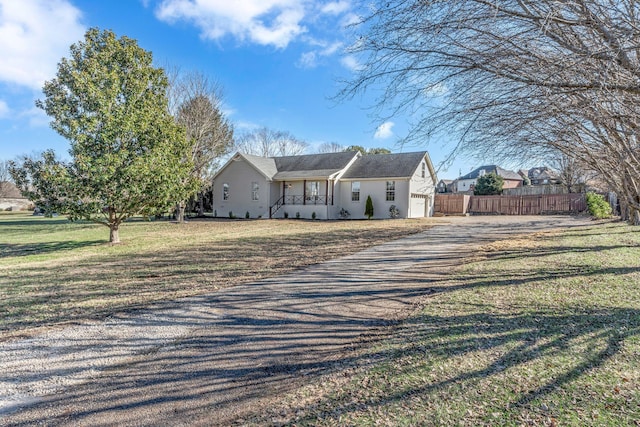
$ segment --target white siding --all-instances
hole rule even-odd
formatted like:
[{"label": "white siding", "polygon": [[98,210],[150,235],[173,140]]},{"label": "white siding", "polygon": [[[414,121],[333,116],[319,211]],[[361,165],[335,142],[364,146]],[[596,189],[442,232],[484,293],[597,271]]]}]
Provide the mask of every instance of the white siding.
[{"label": "white siding", "polygon": [[[246,213],[249,212],[251,218],[268,218],[271,196],[271,183],[267,181],[264,176],[244,160],[235,160],[216,176],[213,186],[213,206],[219,217],[228,217],[230,211],[239,218],[244,218]],[[252,182],[256,182],[259,184],[258,199],[257,201],[252,200]],[[229,200],[223,200],[223,183],[229,183]]]},{"label": "white siding", "polygon": [[[374,214],[373,218],[380,219],[385,219],[389,218],[389,210],[391,205],[395,205],[400,212],[400,218],[406,218],[408,213],[409,187],[409,182],[405,179],[388,179],[362,180],[355,179],[343,181],[338,194],[340,195],[340,206],[337,211],[343,208],[350,212],[350,218],[355,219],[367,218],[365,214],[366,201],[368,196],[371,196],[374,208]],[[351,202],[351,181],[360,181],[360,202]],[[395,201],[386,201],[386,181],[395,181]]]},{"label": "white siding", "polygon": [[[436,184],[433,179],[424,160],[423,162],[417,169],[410,181],[410,194],[425,196],[426,197],[410,197],[410,209],[407,217],[414,218],[429,216],[433,216],[433,207]],[[422,176],[422,164],[425,164],[425,177]]]},{"label": "white siding", "polygon": [[475,185],[476,181],[476,179],[466,179],[462,180],[458,180],[456,186],[457,184],[457,191],[460,192],[465,192],[469,191],[471,185]]}]

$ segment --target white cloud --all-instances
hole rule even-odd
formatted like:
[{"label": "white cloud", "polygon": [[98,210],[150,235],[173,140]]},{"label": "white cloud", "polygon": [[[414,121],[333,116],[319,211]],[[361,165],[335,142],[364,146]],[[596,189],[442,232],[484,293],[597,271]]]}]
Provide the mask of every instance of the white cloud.
[{"label": "white cloud", "polygon": [[302,53],[299,59],[296,64],[299,68],[316,68],[319,64],[319,60],[324,57],[328,57],[334,54],[340,50],[344,45],[342,42],[329,43],[317,41],[311,43],[322,47],[322,49]]},{"label": "white cloud", "polygon": [[40,90],[44,81],[53,78],[56,72],[56,65],[62,57],[68,54],[70,45],[82,38],[86,28],[80,23],[81,12],[66,0],[0,0],[0,81]]},{"label": "white cloud", "polygon": [[394,122],[388,121],[378,126],[374,135],[375,140],[376,139],[386,139],[392,136],[393,134],[392,129],[394,125]]},{"label": "white cloud", "polygon": [[10,112],[10,109],[6,102],[2,100],[0,100],[0,118],[4,118],[8,116]]},{"label": "white cloud", "polygon": [[341,20],[341,25],[342,27],[346,27],[360,23],[362,21],[362,17],[354,13],[347,13]]},{"label": "white cloud", "polygon": [[344,56],[341,60],[342,65],[348,69],[352,71],[360,71],[362,68],[362,66],[355,57],[351,55],[346,55],[348,56]]},{"label": "white cloud", "polygon": [[348,1],[340,1],[330,2],[323,6],[321,10],[324,13],[337,15],[342,13],[350,9],[350,5]]},{"label": "white cloud", "polygon": [[302,54],[296,64],[300,68],[305,68],[307,69],[314,68],[318,65],[317,58],[317,54],[314,50],[310,52],[306,52]]},{"label": "white cloud", "polygon": [[164,0],[155,12],[158,19],[171,23],[178,21],[185,21],[193,24],[201,30],[201,36],[206,39],[217,40],[227,35],[231,35],[242,41],[246,40],[263,45],[270,45],[280,48],[286,48],[289,43],[308,30],[301,24],[305,16],[304,0]]},{"label": "white cloud", "polygon": [[319,52],[323,56],[328,56],[332,55],[342,49],[344,45],[344,43],[340,42],[335,42],[335,43],[327,45],[324,49]]},{"label": "white cloud", "polygon": [[48,126],[52,118],[45,113],[45,111],[37,107],[34,106],[30,108],[21,112],[18,117],[27,119],[31,127],[41,127]]}]

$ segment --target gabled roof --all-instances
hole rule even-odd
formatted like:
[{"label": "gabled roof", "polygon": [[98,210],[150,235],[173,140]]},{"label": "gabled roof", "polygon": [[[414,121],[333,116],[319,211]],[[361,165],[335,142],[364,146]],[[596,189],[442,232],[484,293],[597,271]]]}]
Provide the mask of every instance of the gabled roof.
[{"label": "gabled roof", "polygon": [[294,156],[272,157],[268,158],[240,153],[236,153],[215,175],[214,179],[233,162],[243,160],[245,161],[269,180],[322,179],[333,179],[346,169],[342,179],[411,178],[423,160],[426,160],[430,175],[435,183],[436,175],[427,152],[421,152],[390,154],[361,155],[355,151],[348,152],[329,153]]},{"label": "gabled roof", "polygon": [[291,179],[320,178],[328,178],[346,168],[349,164],[359,153],[350,150],[349,152],[328,153],[307,155],[276,157],[273,158],[277,172],[273,178],[278,180]]},{"label": "gabled roof", "polygon": [[276,163],[273,158],[264,157],[246,154],[240,154],[250,163],[264,175],[270,179],[277,173]]},{"label": "gabled roof", "polygon": [[494,173],[500,176],[504,179],[511,180],[515,180],[522,181],[522,177],[518,173],[508,170],[502,168],[496,165],[486,165],[477,168],[465,175],[457,179],[462,180],[476,179],[481,176],[480,172],[484,169],[485,173]]},{"label": "gabled roof", "polygon": [[219,174],[220,174],[231,164],[237,161],[244,160],[255,169],[264,176],[267,180],[271,180],[277,172],[274,159],[246,154],[237,152],[226,162],[224,166],[217,171],[213,178],[214,181]]},{"label": "gabled roof", "polygon": [[559,179],[558,173],[548,167],[538,167],[529,169],[528,174],[529,179],[538,179],[536,180],[545,179]]},{"label": "gabled roof", "polygon": [[426,156],[428,168],[433,179],[435,180],[435,173],[426,151],[419,152],[388,154],[373,154],[365,155],[356,160],[352,166],[345,173],[342,178],[347,179],[397,178],[410,178],[415,172],[422,161]]}]

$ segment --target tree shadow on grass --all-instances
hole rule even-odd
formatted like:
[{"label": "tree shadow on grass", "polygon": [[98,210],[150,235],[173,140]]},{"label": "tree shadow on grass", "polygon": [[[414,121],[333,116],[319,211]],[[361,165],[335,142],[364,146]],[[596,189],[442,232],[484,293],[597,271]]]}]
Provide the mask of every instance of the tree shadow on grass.
[{"label": "tree shadow on grass", "polygon": [[[443,316],[424,314],[413,317],[394,333],[390,350],[378,350],[368,353],[368,362],[360,361],[361,366],[374,366],[375,370],[366,370],[355,377],[346,387],[336,390],[325,390],[329,395],[308,404],[286,408],[290,417],[286,422],[298,425],[331,424],[361,417],[361,423],[373,414],[390,412],[411,421],[411,414],[421,410],[416,404],[408,411],[397,413],[398,406],[415,398],[427,408],[440,401],[452,415],[447,422],[464,423],[520,423],[522,413],[529,413],[528,417],[538,418],[536,424],[553,417],[561,418],[566,411],[587,413],[594,408],[602,409],[619,405],[627,410],[608,414],[617,426],[631,424],[640,414],[640,407],[627,400],[631,394],[609,397],[607,403],[602,395],[593,399],[591,408],[581,407],[579,403],[590,384],[577,391],[571,389],[575,382],[597,371],[616,358],[634,357],[622,354],[624,346],[640,337],[640,309],[612,309],[588,311],[583,308],[570,308],[561,313],[554,309],[533,311],[505,316],[480,313],[465,315]],[[491,409],[500,413],[500,418],[474,419],[468,411],[476,411],[473,401],[481,393],[487,393],[492,401],[502,400]],[[420,415],[413,421],[430,419],[430,424],[438,425],[437,412],[427,413]],[[492,395],[492,387],[518,389],[503,396]],[[540,404],[559,392],[553,399],[559,407],[554,409]],[[450,367],[437,371],[453,360],[467,368],[461,370]],[[474,367],[463,360],[477,360],[480,352],[485,358]],[[363,383],[376,385],[363,394],[360,390]],[[416,368],[423,360],[428,362],[428,368]],[[258,416],[258,425],[269,420]],[[493,307],[487,305],[478,309],[490,311]],[[538,377],[531,379],[532,366]],[[593,389],[594,394],[600,388],[597,384]],[[307,411],[307,416],[294,416]],[[451,401],[441,401],[447,395]],[[463,394],[474,389],[477,393]],[[622,376],[613,380],[622,382]],[[388,382],[389,376],[397,381]],[[517,383],[527,383],[524,388]]]},{"label": "tree shadow on grass", "polygon": [[80,241],[63,241],[45,242],[18,244],[0,244],[0,258],[19,257],[33,255],[41,255],[63,251],[69,251],[82,248],[104,244],[106,240],[84,240]]}]

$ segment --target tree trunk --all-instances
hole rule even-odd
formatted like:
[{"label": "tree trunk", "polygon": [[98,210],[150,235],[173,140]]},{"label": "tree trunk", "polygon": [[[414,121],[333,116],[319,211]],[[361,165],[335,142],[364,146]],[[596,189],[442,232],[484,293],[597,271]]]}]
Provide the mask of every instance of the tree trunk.
[{"label": "tree trunk", "polygon": [[185,201],[181,201],[176,205],[175,210],[175,218],[178,223],[182,223],[185,222]]},{"label": "tree trunk", "polygon": [[630,212],[628,220],[628,224],[636,226],[640,225],[640,211],[634,207],[630,207]]},{"label": "tree trunk", "polygon": [[204,195],[202,191],[198,193],[198,216],[200,217],[204,216]]},{"label": "tree trunk", "polygon": [[115,244],[120,243],[119,232],[119,225],[111,224],[110,227],[110,242],[111,244]]}]

